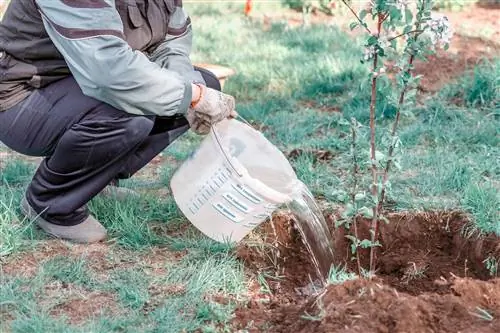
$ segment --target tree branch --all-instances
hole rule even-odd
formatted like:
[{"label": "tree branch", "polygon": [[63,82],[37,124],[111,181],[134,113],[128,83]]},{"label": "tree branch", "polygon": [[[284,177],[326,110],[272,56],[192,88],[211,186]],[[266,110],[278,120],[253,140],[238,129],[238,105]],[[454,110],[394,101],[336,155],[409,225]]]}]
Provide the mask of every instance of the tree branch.
[{"label": "tree branch", "polygon": [[357,19],[359,21],[360,25],[364,27],[370,35],[371,34],[372,34],[370,30],[364,23],[358,15],[347,2],[346,0],[342,0],[342,1],[348,8]]},{"label": "tree branch", "polygon": [[425,30],[416,30],[418,29],[414,30],[404,33],[402,33],[396,36],[389,39],[387,40],[390,41],[391,41],[405,35],[412,33],[421,33]]},{"label": "tree branch", "polygon": [[[380,199],[378,203],[378,211],[381,211],[385,199],[386,187],[388,177],[392,163],[392,158],[394,153],[395,145],[395,139],[400,118],[401,110],[402,106],[404,102],[405,94],[407,90],[407,83],[405,83],[404,87],[403,87],[399,97],[398,106],[394,123],[391,132],[391,141],[388,152],[388,157],[386,165],[384,171],[383,175],[383,179],[381,187],[381,192]],[[415,58],[414,55],[411,55],[408,64],[408,69],[404,72],[409,73],[411,72],[411,67]]]}]

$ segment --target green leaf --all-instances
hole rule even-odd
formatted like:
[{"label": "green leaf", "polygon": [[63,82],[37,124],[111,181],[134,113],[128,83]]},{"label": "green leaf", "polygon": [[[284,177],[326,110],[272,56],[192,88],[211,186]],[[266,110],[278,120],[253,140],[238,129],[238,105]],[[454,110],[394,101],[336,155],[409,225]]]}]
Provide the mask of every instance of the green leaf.
[{"label": "green leaf", "polygon": [[376,149],[375,156],[376,160],[381,160],[385,158],[385,154],[377,150]]},{"label": "green leaf", "polygon": [[351,235],[346,235],[345,237],[351,241],[351,250],[352,254],[355,254],[359,243],[359,240],[353,236]]},{"label": "green leaf", "polygon": [[346,206],[346,210],[342,213],[342,217],[344,218],[348,218],[354,216],[355,212],[354,206],[350,203],[349,202]]},{"label": "green leaf", "polygon": [[372,36],[369,37],[367,41],[367,45],[370,46],[377,44],[378,40],[378,38],[377,37],[372,35]]},{"label": "green leaf", "polygon": [[365,9],[362,9],[359,14],[360,19],[363,20],[366,16],[368,13],[369,12]]},{"label": "green leaf", "polygon": [[358,241],[358,239],[351,235],[346,235],[345,237],[350,240],[354,243],[357,243]]},{"label": "green leaf", "polygon": [[413,19],[413,15],[410,9],[407,8],[405,11],[405,18],[406,24],[410,24],[411,23]]},{"label": "green leaf", "polygon": [[369,240],[365,239],[360,242],[359,246],[363,248],[368,248],[376,246],[377,245],[373,245],[373,243]]},{"label": "green leaf", "polygon": [[355,29],[355,28],[359,26],[359,22],[352,22],[350,25],[350,29],[351,31]]},{"label": "green leaf", "polygon": [[412,26],[410,25],[408,25],[404,28],[403,33],[404,34],[406,34],[412,30]]},{"label": "green leaf", "polygon": [[389,10],[390,17],[392,22],[400,20],[401,16],[402,16],[400,10],[394,7]]},{"label": "green leaf", "polygon": [[364,206],[359,209],[359,213],[361,213],[364,217],[369,218],[373,218],[373,210],[369,208]]},{"label": "green leaf", "polygon": [[366,194],[363,192],[361,193],[359,193],[355,194],[355,201],[359,201],[364,199],[366,198]]}]

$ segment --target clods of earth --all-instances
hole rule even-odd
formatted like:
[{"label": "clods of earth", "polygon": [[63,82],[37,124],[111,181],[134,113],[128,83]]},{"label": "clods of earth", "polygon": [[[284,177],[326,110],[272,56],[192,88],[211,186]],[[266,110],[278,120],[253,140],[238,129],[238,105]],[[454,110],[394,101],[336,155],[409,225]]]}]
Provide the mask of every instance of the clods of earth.
[{"label": "clods of earth", "polygon": [[[489,257],[500,258],[500,239],[493,235],[466,234],[468,224],[466,216],[453,212],[442,213],[392,214],[389,219],[391,223],[381,225],[380,238],[382,245],[378,251],[376,275],[371,279],[355,279],[323,288],[314,289],[315,271],[310,262],[309,256],[291,217],[284,214],[275,216],[271,222],[263,225],[262,235],[270,246],[266,248],[251,245],[250,241],[238,248],[238,255],[256,276],[266,277],[266,284],[256,277],[255,292],[252,300],[237,310],[233,326],[243,332],[278,332],[311,333],[331,332],[416,333],[435,332],[492,333],[500,332],[500,278],[491,275],[484,262]],[[352,260],[351,247],[344,227],[332,228],[336,264],[345,266],[350,271],[356,271],[356,260]],[[369,221],[358,221],[360,238],[368,237]],[[360,252],[361,266],[368,267],[369,252]],[[335,218],[329,217],[329,221],[332,226]]]}]

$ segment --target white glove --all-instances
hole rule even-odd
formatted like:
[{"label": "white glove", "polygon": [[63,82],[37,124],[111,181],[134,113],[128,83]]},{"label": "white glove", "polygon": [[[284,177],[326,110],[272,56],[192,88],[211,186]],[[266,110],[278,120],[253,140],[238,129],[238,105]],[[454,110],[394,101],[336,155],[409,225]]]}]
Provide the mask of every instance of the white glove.
[{"label": "white glove", "polygon": [[198,134],[203,135],[208,134],[211,126],[227,118],[236,117],[237,115],[235,108],[235,101],[234,97],[226,94],[214,89],[203,86],[199,86],[201,90],[200,93],[200,99],[195,105],[188,109],[186,116],[191,128]]}]

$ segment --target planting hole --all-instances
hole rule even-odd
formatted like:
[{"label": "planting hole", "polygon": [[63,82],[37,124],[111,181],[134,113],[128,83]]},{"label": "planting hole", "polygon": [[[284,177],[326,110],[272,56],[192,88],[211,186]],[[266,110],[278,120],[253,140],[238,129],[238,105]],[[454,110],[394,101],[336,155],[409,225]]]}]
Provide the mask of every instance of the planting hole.
[{"label": "planting hole", "polygon": [[[498,237],[491,235],[472,235],[467,232],[468,221],[466,217],[458,213],[430,213],[408,214],[389,214],[389,224],[380,224],[380,246],[377,257],[377,273],[372,280],[364,279],[342,282],[354,277],[343,272],[338,282],[323,289],[314,287],[314,267],[290,216],[283,214],[275,216],[271,223],[266,223],[238,249],[238,255],[250,269],[261,276],[256,295],[245,307],[237,311],[236,326],[242,328],[251,320],[254,326],[269,325],[273,332],[332,332],[358,324],[359,332],[383,332],[382,328],[392,327],[391,332],[422,332],[426,331],[455,332],[466,324],[476,332],[491,332],[479,328],[500,325],[500,281],[486,266],[487,258],[500,258],[500,243]],[[345,266],[349,272],[357,272],[356,260],[351,260],[351,243],[345,236],[351,233],[342,227],[332,228],[336,267]],[[361,239],[368,238],[369,221],[358,221],[358,230]],[[369,250],[360,250],[360,260],[363,267],[369,267]],[[256,246],[258,236],[266,245]],[[334,220],[331,216],[328,220],[331,228]],[[266,282],[263,289],[262,276]]]}]

